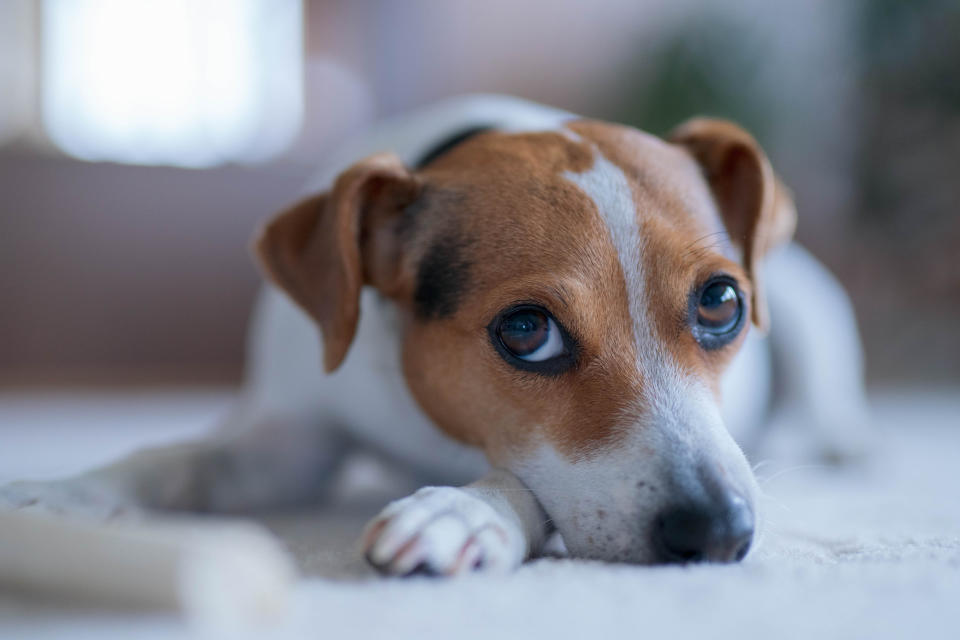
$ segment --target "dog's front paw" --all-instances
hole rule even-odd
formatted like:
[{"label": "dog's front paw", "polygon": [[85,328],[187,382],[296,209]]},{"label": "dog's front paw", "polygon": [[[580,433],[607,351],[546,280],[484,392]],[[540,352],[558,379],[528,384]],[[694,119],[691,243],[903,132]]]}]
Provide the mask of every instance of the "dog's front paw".
[{"label": "dog's front paw", "polygon": [[526,552],[523,535],[517,526],[504,518],[486,502],[465,490],[451,487],[427,487],[406,498],[391,503],[368,526],[363,538],[366,559],[380,572],[389,575],[408,575],[418,573],[450,576],[475,571],[508,571],[520,565]]},{"label": "dog's front paw", "polygon": [[61,516],[75,516],[104,521],[123,516],[133,515],[139,511],[134,504],[116,491],[100,484],[78,479],[58,481],[24,481],[14,482],[0,487],[0,511],[19,511]]}]

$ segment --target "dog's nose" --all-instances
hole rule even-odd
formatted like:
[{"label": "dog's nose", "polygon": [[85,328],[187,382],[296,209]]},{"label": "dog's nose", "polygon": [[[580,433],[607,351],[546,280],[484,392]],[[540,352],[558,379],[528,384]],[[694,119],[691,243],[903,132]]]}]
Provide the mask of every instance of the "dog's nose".
[{"label": "dog's nose", "polygon": [[656,520],[654,535],[663,561],[673,563],[704,562],[732,563],[740,561],[746,556],[752,541],[754,530],[754,517],[750,506],[739,496],[729,496],[725,500],[708,503],[677,505],[664,510]]}]

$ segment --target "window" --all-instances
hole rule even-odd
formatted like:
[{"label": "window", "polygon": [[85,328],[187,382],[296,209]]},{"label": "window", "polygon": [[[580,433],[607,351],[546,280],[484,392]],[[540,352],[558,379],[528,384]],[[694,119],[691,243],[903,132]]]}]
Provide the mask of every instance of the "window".
[{"label": "window", "polygon": [[254,162],[268,159],[283,151],[300,131],[303,109],[303,65],[302,8],[300,0],[44,0],[41,18],[41,104],[43,125],[51,141],[68,154],[86,160],[203,167],[229,162]]}]

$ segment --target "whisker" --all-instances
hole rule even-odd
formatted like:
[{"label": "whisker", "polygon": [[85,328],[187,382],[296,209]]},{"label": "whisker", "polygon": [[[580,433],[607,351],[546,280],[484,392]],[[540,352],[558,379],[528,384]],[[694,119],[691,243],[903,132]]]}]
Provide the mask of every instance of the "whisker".
[{"label": "whisker", "polygon": [[758,478],[758,483],[760,484],[769,485],[773,480],[777,479],[786,474],[792,472],[808,470],[820,470],[827,469],[828,465],[818,464],[808,464],[806,465],[799,465],[783,469],[766,478]]},{"label": "whisker", "polygon": [[[683,249],[683,253],[686,254],[698,251],[702,251],[712,246],[715,246],[720,243],[721,238],[718,237],[726,235],[726,231],[722,230],[704,235],[694,240]],[[697,247],[699,244],[708,239],[715,239],[708,245],[704,247]]]},{"label": "whisker", "polygon": [[755,474],[762,468],[770,465],[775,462],[771,459],[766,459],[760,461],[753,465],[752,469]]}]

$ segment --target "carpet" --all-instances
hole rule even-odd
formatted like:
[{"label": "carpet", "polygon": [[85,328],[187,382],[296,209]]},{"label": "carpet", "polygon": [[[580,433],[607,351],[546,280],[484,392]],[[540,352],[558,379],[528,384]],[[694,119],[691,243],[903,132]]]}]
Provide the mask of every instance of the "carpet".
[{"label": "carpet", "polygon": [[[875,431],[870,457],[856,466],[839,469],[824,465],[758,461],[757,470],[763,492],[761,537],[745,563],[731,566],[636,567],[554,558],[535,560],[509,576],[471,576],[460,580],[382,579],[370,573],[358,558],[354,543],[361,526],[392,496],[407,490],[406,480],[375,469],[370,459],[354,460],[335,503],[321,509],[262,515],[261,519],[294,554],[302,574],[285,617],[274,627],[249,630],[250,637],[455,638],[549,637],[554,638],[657,637],[684,638],[960,638],[960,391],[948,389],[935,392],[884,390],[871,394]],[[71,474],[139,447],[202,434],[228,406],[231,392],[199,390],[125,393],[0,393],[0,482],[25,477],[40,479]],[[19,594],[0,594],[0,638],[194,638],[204,633],[173,614],[112,612],[32,600]]]}]

